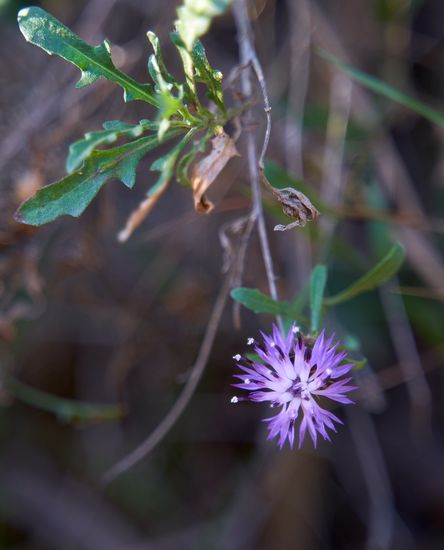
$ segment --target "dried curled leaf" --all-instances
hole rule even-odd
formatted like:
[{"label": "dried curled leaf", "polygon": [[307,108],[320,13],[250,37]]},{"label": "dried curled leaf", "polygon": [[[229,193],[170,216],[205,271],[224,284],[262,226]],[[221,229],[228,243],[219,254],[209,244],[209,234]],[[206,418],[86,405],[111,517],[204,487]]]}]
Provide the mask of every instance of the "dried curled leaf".
[{"label": "dried curled leaf", "polygon": [[303,227],[308,222],[315,220],[319,215],[318,210],[314,207],[309,199],[303,193],[292,188],[277,189],[274,194],[282,206],[282,209],[285,214],[295,219],[295,221],[287,225],[276,225],[274,229],[277,231],[282,231],[290,229],[297,226]]},{"label": "dried curled leaf", "polygon": [[272,186],[262,172],[261,176],[264,184],[272,193],[282,206],[282,209],[285,214],[295,220],[289,224],[279,224],[274,227],[274,231],[283,231],[291,229],[295,227],[304,227],[307,222],[313,221],[319,217],[319,212],[313,205],[305,194],[290,187],[281,189]]},{"label": "dried curled leaf", "polygon": [[234,140],[225,133],[222,132],[211,140],[212,149],[210,153],[197,163],[194,167],[191,176],[194,203],[196,211],[202,213],[208,213],[215,207],[207,198],[205,194],[208,189],[232,157],[239,156]]}]

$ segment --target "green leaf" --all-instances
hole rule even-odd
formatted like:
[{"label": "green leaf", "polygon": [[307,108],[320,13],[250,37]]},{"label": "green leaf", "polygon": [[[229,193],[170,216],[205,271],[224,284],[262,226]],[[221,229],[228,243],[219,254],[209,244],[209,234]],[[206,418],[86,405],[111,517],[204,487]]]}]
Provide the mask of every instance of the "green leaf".
[{"label": "green leaf", "polygon": [[192,187],[190,179],[188,174],[189,170],[191,164],[198,154],[204,152],[210,136],[208,135],[202,139],[194,143],[188,153],[182,156],[176,167],[176,178],[178,182],[182,185],[186,187]]},{"label": "green leaf", "polygon": [[224,115],[226,113],[222,85],[222,80],[223,76],[221,72],[212,68],[207,58],[204,47],[200,40],[197,40],[194,45],[191,54],[192,60],[194,64],[196,73],[195,78],[196,80],[205,84],[208,90],[207,95],[217,106]]},{"label": "green leaf", "polygon": [[175,23],[177,32],[171,34],[171,39],[177,48],[181,56],[187,83],[184,89],[185,97],[195,103],[199,104],[196,94],[196,88],[194,80],[194,65],[191,54],[195,41],[200,37],[207,32],[211,24],[212,18],[223,13],[231,4],[232,0],[185,0],[183,5],[177,9],[177,13],[178,17]]},{"label": "green leaf", "polygon": [[325,265],[318,264],[313,268],[310,279],[310,299],[311,321],[311,332],[318,332],[320,322],[324,295],[327,278],[327,269]]},{"label": "green leaf", "polygon": [[177,9],[178,18],[176,22],[176,28],[185,45],[187,50],[191,51],[194,43],[197,38],[205,34],[208,30],[211,23],[211,19],[204,15],[198,13],[186,6],[182,6]]},{"label": "green leaf", "polygon": [[199,130],[196,128],[189,131],[178,144],[165,155],[154,161],[150,168],[151,171],[157,171],[161,172],[160,176],[154,185],[149,190],[147,194],[149,197],[161,191],[169,182],[174,174],[174,170],[176,162],[180,154],[187,145],[193,138]]},{"label": "green leaf", "polygon": [[80,167],[85,160],[98,146],[112,143],[121,137],[138,137],[147,129],[140,123],[136,125],[128,124],[118,121],[108,121],[103,124],[104,130],[91,132],[86,133],[83,139],[77,141],[71,144],[69,148],[69,153],[66,164],[66,170],[70,173]]},{"label": "green leaf", "polygon": [[185,0],[183,6],[179,7],[177,11],[178,17],[176,21],[176,28],[180,35],[188,50],[191,51],[194,43],[198,38],[207,32],[211,24],[213,18],[224,13],[231,3],[232,0]]},{"label": "green leaf", "polygon": [[61,420],[67,422],[85,422],[114,421],[122,418],[125,414],[125,410],[121,405],[107,404],[99,404],[77,401],[58,397],[53,395],[31,387],[11,377],[9,377],[1,381],[4,383],[6,390],[16,398],[30,405],[54,414]]},{"label": "green leaf", "polygon": [[172,32],[170,35],[171,40],[180,54],[184,72],[186,79],[186,83],[184,86],[184,94],[188,102],[193,103],[197,103],[198,99],[196,95],[196,87],[194,79],[194,65],[190,54],[186,46],[178,32]]},{"label": "green leaf", "polygon": [[102,44],[95,47],[89,45],[84,42],[74,33],[55,18],[39,7],[28,7],[19,11],[18,16],[19,27],[26,40],[40,47],[50,54],[55,54],[70,62],[80,69],[82,74],[76,86],[80,88],[93,83],[101,76],[123,87],[125,101],[136,100],[143,100],[157,107],[157,102],[148,84],[141,84],[117,69],[112,62],[109,42],[105,40]]},{"label": "green leaf", "polygon": [[295,313],[295,317],[299,317],[303,310],[308,299],[309,291],[309,285],[307,282],[297,293],[293,298],[290,303],[291,308]]},{"label": "green leaf", "polygon": [[320,55],[327,60],[332,62],[352,78],[372,91],[404,106],[408,108],[432,122],[444,128],[444,115],[421,102],[377,78],[359,70],[345,63],[326,51],[320,50]]},{"label": "green leaf", "polygon": [[251,310],[255,313],[268,313],[274,315],[281,315],[292,318],[294,313],[290,305],[286,302],[274,300],[257,289],[242,287],[232,289],[231,294],[232,298],[240,303],[245,307]]},{"label": "green leaf", "polygon": [[221,15],[226,11],[231,4],[233,0],[184,0],[184,5],[190,9],[201,15],[211,18]]},{"label": "green leaf", "polygon": [[160,175],[156,182],[150,188],[147,193],[147,198],[142,201],[129,217],[125,226],[119,233],[118,238],[119,242],[125,242],[151,211],[160,198],[166,191],[173,175],[175,164],[180,154],[189,142],[200,130],[199,128],[193,128],[186,134],[178,144],[165,155],[154,162],[151,166],[151,171],[159,171]]},{"label": "green leaf", "polygon": [[[151,136],[142,138],[124,145],[102,151],[93,151],[82,168],[62,179],[39,190],[36,194],[21,205],[15,215],[15,219],[20,222],[37,226],[50,222],[63,215],[79,216],[87,207],[107,180],[114,177],[120,179],[126,186],[131,188],[135,182],[135,170],[140,159],[151,149],[159,144],[157,136]],[[168,137],[173,137],[178,134],[179,130],[171,130]]]},{"label": "green leaf", "polygon": [[398,242],[390,250],[372,269],[354,283],[344,290],[331,297],[324,299],[324,305],[329,306],[335,305],[349,300],[360,294],[374,289],[392,277],[400,268],[404,260],[405,254],[404,249]]},{"label": "green leaf", "polygon": [[[148,31],[147,36],[152,46],[154,51],[154,55],[158,66],[158,70],[162,76],[163,80],[168,83],[175,86],[179,89],[181,86],[174,77],[169,72],[166,67],[161,50],[160,46],[160,42],[156,34],[152,31]],[[154,80],[156,78],[152,75],[151,75]]]},{"label": "green leaf", "polygon": [[173,84],[167,82],[164,78],[162,72],[159,67],[158,62],[155,55],[150,55],[148,66],[151,75],[156,85],[155,90],[159,111],[158,117],[159,123],[158,135],[161,142],[170,125],[170,118],[179,114],[179,111],[184,108],[183,101],[183,90],[181,86],[179,88],[179,94],[176,98],[172,93]]}]

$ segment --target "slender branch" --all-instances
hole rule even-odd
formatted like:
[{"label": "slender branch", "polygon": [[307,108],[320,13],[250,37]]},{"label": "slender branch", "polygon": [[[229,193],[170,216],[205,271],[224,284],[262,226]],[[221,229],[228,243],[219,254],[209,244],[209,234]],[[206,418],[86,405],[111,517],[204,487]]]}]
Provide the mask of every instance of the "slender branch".
[{"label": "slender branch", "polygon": [[287,105],[284,134],[285,138],[285,163],[290,172],[300,179],[304,179],[303,160],[303,114],[307,96],[309,83],[311,50],[310,51],[312,29],[311,24],[310,4],[308,0],[286,0],[286,5],[290,22],[289,55],[289,64],[288,68],[290,72],[288,82]]},{"label": "slender branch", "polygon": [[[234,286],[241,286],[243,273],[248,245],[256,222],[253,210],[248,217],[245,229],[240,242],[237,262],[237,266],[234,267],[234,271],[233,282]],[[233,321],[236,329],[240,329],[241,323],[241,313],[240,315],[241,306],[240,302],[234,301],[233,308]]]},{"label": "slender branch", "polygon": [[394,520],[396,513],[394,506],[392,489],[385,461],[373,422],[369,414],[358,408],[352,411],[346,411],[351,435],[367,488],[369,501],[369,511],[366,548],[369,550],[374,549],[387,550],[391,548],[394,532]]},{"label": "slender branch", "polygon": [[263,70],[261,65],[254,50],[251,50],[251,63],[261,89],[264,103],[264,110],[266,117],[266,128],[262,147],[258,162],[259,167],[262,172],[264,169],[264,159],[268,148],[271,132],[271,106],[269,100],[266,82]]},{"label": "slender branch", "polygon": [[[257,221],[262,255],[264,261],[270,294],[273,299],[277,300],[278,296],[269,241],[266,229],[262,205],[262,200],[260,184],[260,173],[263,169],[264,158],[268,145],[271,129],[271,108],[269,103],[268,94],[263,71],[253,46],[252,30],[249,19],[246,0],[235,0],[233,7],[235,20],[238,32],[238,38],[240,53],[240,63],[244,66],[252,66],[262,91],[267,122],[266,130],[260,156],[258,156],[254,135],[249,131],[246,136],[248,167],[253,199],[253,210],[252,214]],[[240,76],[243,94],[249,99],[252,94],[251,71],[248,67]],[[246,115],[248,128],[252,125],[252,114],[250,109]]]},{"label": "slender branch", "polygon": [[[270,247],[266,230],[262,206],[259,169],[263,170],[264,159],[268,145],[271,128],[271,110],[263,71],[253,47],[251,29],[245,0],[237,0],[234,5],[235,18],[239,36],[241,65],[252,65],[262,91],[267,122],[267,126],[261,153],[259,157],[257,151],[254,137],[252,133],[247,133],[247,152],[249,171],[253,197],[253,204],[251,216],[252,224],[257,220],[262,253],[266,271],[270,293],[273,299],[278,299]],[[232,269],[226,277],[215,303],[199,353],[187,382],[180,396],[166,416],[150,435],[138,447],[108,470],[103,477],[103,482],[107,484],[136,464],[152,451],[171,429],[181,415],[193,395],[205,369],[227,300],[232,281]],[[252,96],[252,86],[249,68],[241,73],[241,82],[244,95],[248,98]],[[241,249],[241,258],[245,253],[245,244]],[[247,116],[250,122],[252,115],[248,110]],[[246,232],[248,236],[251,232],[251,228]],[[244,241],[249,242],[247,237]]]},{"label": "slender branch", "polygon": [[432,398],[431,391],[423,371],[419,354],[415,341],[411,325],[407,315],[402,297],[396,291],[399,287],[399,279],[395,276],[390,286],[395,285],[395,292],[388,292],[387,284],[380,288],[380,293],[392,340],[405,381],[411,404],[411,422],[416,434],[422,436],[430,436],[431,428],[431,416]]},{"label": "slender branch", "polygon": [[[335,74],[332,81],[330,93],[330,110],[327,124],[326,139],[323,162],[323,179],[321,187],[321,198],[326,204],[336,207],[340,207],[342,202],[346,184],[344,159],[345,161],[345,146],[347,129],[349,121],[352,98],[352,83],[350,79],[341,74]],[[321,261],[326,258],[334,236],[337,220],[322,217],[320,221],[324,236],[320,254]]]},{"label": "slender branch", "polygon": [[148,437],[135,449],[109,469],[104,475],[102,479],[104,484],[108,484],[135,465],[151,452],[169,432],[182,414],[189,402],[195,391],[204,371],[208,361],[219,325],[227,300],[229,291],[231,286],[231,271],[226,277],[214,305],[196,361],[193,366],[189,377],[178,399],[165,417]]}]

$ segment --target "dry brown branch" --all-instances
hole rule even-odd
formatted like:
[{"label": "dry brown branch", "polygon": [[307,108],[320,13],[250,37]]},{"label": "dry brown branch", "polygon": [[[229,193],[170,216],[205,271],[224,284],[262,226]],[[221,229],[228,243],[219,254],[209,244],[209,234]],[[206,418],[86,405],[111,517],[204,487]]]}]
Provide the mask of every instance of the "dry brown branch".
[{"label": "dry brown branch", "polygon": [[[270,247],[263,213],[260,183],[260,170],[263,170],[263,162],[270,136],[271,124],[270,108],[265,80],[262,69],[253,46],[253,38],[246,0],[235,0],[233,7],[238,34],[240,53],[240,65],[247,65],[252,64],[263,94],[264,104],[267,120],[267,127],[261,153],[259,157],[254,136],[249,130],[246,134],[247,156],[250,180],[253,198],[253,216],[257,221],[262,254],[264,261],[270,294],[273,299],[277,300],[278,296]],[[240,75],[242,91],[246,98],[251,98],[252,92],[251,71],[247,68]],[[251,110],[246,113],[247,127],[253,123]]]},{"label": "dry brown branch", "polygon": [[[423,371],[420,358],[410,323],[407,316],[402,298],[396,291],[399,287],[399,282],[396,277],[391,281],[389,293],[387,285],[379,290],[393,343],[405,381],[411,404],[411,422],[414,433],[422,438],[430,434],[431,424],[431,411],[432,399],[431,392]],[[393,292],[393,285],[395,285],[395,292]]]},{"label": "dry brown branch", "polygon": [[154,430],[139,446],[109,469],[103,476],[103,483],[108,484],[146,457],[160,442],[168,433],[180,417],[185,409],[194,393],[206,367],[228,297],[231,286],[231,272],[225,278],[225,279],[215,302],[197,358],[192,368],[187,381],[179,397],[165,417]]}]

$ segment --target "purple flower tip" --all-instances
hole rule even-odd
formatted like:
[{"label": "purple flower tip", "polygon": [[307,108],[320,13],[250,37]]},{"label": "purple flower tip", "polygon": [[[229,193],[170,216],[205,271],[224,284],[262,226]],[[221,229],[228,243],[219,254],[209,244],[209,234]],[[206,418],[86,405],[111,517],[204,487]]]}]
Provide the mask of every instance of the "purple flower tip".
[{"label": "purple flower tip", "polygon": [[278,414],[264,420],[268,425],[269,434],[268,439],[278,438],[278,444],[281,449],[288,438],[291,449],[294,445],[296,420],[300,417],[298,440],[300,448],[308,430],[316,448],[318,433],[326,440],[330,440],[327,428],[336,432],[335,423],[343,424],[332,412],[321,407],[318,400],[325,398],[344,404],[353,403],[345,394],[357,388],[349,384],[351,377],[344,377],[350,370],[353,364],[345,362],[346,352],[337,352],[338,343],[333,343],[334,335],[326,339],[324,331],[319,335],[314,343],[308,342],[293,325],[285,336],[275,325],[271,336],[262,334],[263,343],[254,341],[254,350],[262,362],[254,362],[244,357],[235,356],[242,373],[234,376],[241,381],[233,386],[249,392],[246,399],[257,402],[268,401],[271,407],[280,407]]}]

